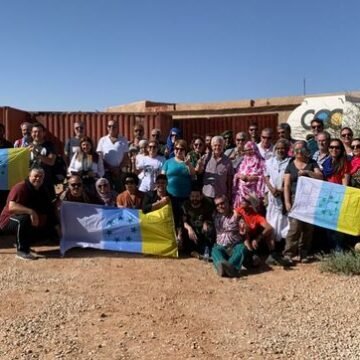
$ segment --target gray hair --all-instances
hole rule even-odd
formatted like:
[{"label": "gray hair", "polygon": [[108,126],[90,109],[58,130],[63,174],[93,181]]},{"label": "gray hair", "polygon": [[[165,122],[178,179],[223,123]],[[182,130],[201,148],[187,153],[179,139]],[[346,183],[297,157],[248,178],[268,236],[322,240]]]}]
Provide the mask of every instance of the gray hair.
[{"label": "gray hair", "polygon": [[224,138],[222,136],[218,135],[217,135],[213,137],[212,137],[211,141],[211,145],[214,145],[216,143],[220,143],[223,147],[224,143]]}]

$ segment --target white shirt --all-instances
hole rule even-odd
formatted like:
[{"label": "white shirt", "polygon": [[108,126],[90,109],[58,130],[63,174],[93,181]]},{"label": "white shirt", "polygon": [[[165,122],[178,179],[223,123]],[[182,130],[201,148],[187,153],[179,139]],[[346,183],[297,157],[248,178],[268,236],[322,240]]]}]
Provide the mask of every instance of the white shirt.
[{"label": "white shirt", "polygon": [[100,155],[97,163],[90,160],[91,159],[84,158],[76,153],[72,157],[68,170],[69,175],[73,172],[75,173],[83,171],[92,171],[95,175],[95,177],[103,177],[104,173],[103,163],[102,159]]},{"label": "white shirt", "polygon": [[154,190],[156,178],[161,172],[162,167],[165,161],[165,158],[161,156],[157,156],[153,158],[149,156],[142,156],[136,164],[136,168],[141,171],[138,176],[140,181],[139,190],[143,192],[148,192],[146,191]]},{"label": "white shirt", "polygon": [[273,145],[272,144],[269,148],[265,149],[261,146],[261,143],[258,143],[257,145],[260,153],[264,160],[267,160],[273,157],[274,155],[273,149]]},{"label": "white shirt", "polygon": [[281,189],[283,186],[283,179],[285,171],[286,168],[290,160],[290,156],[282,160],[277,159],[275,156],[266,161],[266,165],[265,176],[268,176],[271,184],[273,186],[277,189]]},{"label": "white shirt", "polygon": [[102,154],[103,159],[106,163],[112,167],[119,167],[125,155],[129,151],[128,144],[128,140],[122,136],[118,136],[118,137],[114,144],[111,140],[109,134],[99,139],[97,147],[97,152]]}]

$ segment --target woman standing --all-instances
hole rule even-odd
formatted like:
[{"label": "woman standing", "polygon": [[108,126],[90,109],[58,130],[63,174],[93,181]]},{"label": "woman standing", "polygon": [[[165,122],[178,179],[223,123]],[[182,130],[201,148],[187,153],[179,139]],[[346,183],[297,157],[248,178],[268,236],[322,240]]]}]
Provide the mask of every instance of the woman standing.
[{"label": "woman standing", "polygon": [[244,145],[244,157],[234,176],[233,185],[233,207],[235,208],[240,206],[245,197],[251,193],[255,193],[258,199],[262,201],[264,199],[265,187],[264,177],[265,167],[265,162],[260,154],[256,143],[249,141]]},{"label": "woman standing", "polygon": [[78,175],[81,177],[85,190],[91,193],[95,194],[95,181],[104,175],[104,168],[102,159],[100,155],[94,151],[92,140],[86,136],[80,139],[80,148],[79,152],[75,153],[72,158],[69,166],[68,171],[69,175]]},{"label": "woman standing", "polygon": [[285,239],[288,231],[288,218],[285,212],[284,195],[284,188],[283,184],[284,174],[290,160],[288,155],[290,147],[290,142],[285,139],[281,139],[276,142],[274,149],[275,151],[275,156],[266,161],[265,182],[269,190],[268,197],[268,205],[266,215],[266,219],[273,228],[276,242],[280,243],[282,239]]},{"label": "woman standing", "polygon": [[352,142],[351,147],[353,154],[353,158],[351,159],[350,166],[350,186],[357,187],[355,188],[360,188],[360,138],[354,138]]},{"label": "woman standing", "polygon": [[[348,159],[345,148],[341,140],[337,139],[333,139],[330,141],[329,150],[330,156],[323,164],[323,171],[324,179],[329,182],[346,186],[349,184],[350,178],[350,162]],[[333,230],[327,229],[326,231],[328,244],[331,250],[338,251],[342,251],[344,248],[346,238],[343,233],[338,232]]]},{"label": "woman standing", "polygon": [[353,138],[353,132],[351,128],[347,127],[343,127],[341,130],[340,135],[342,140],[341,140],[345,148],[346,152],[347,155],[351,157],[353,155],[351,147],[351,145]]},{"label": "woman standing", "polygon": [[[305,141],[296,141],[294,145],[294,152],[295,156],[289,163],[285,170],[284,181],[284,192],[285,206],[287,211],[290,211],[295,197],[298,178],[300,176],[306,176],[321,180],[323,177],[318,165],[317,162],[310,158],[310,152]],[[292,258],[298,255],[301,262],[308,262],[308,252],[310,248],[312,240],[313,226],[299,220],[289,217],[289,230],[285,242],[284,257],[291,263]]]},{"label": "woman standing", "polygon": [[188,198],[191,191],[191,181],[195,174],[195,170],[190,161],[185,159],[187,144],[185,140],[180,139],[175,141],[174,152],[175,156],[165,162],[162,169],[162,173],[166,175],[168,180],[167,191],[171,195],[172,201],[175,225],[177,229],[181,226],[181,207],[184,201]]},{"label": "woman standing", "polygon": [[140,182],[139,189],[140,191],[145,192],[154,190],[157,176],[161,173],[161,170],[165,160],[163,156],[158,155],[159,145],[156,140],[151,140],[148,145],[147,152],[148,150],[148,155],[141,157],[137,163],[136,168]]},{"label": "woman standing", "polygon": [[197,136],[193,138],[191,145],[192,150],[188,152],[187,157],[186,157],[194,168],[196,167],[198,162],[203,155],[204,153],[205,147],[205,143],[203,138],[199,136]]}]

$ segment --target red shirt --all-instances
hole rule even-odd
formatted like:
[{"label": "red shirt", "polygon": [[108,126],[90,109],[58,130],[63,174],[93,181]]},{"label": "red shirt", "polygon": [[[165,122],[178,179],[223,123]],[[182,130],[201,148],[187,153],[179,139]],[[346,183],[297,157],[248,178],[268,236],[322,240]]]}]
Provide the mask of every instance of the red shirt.
[{"label": "red shirt", "polygon": [[235,209],[235,211],[240,215],[241,215],[249,229],[250,233],[256,231],[259,226],[264,227],[267,223],[265,218],[261,215],[257,213],[251,208],[250,208],[246,210],[241,206]]},{"label": "red shirt", "polygon": [[327,178],[325,179],[329,182],[342,185],[342,180],[346,174],[350,174],[350,163],[348,160],[345,164],[345,165],[341,171],[333,174]]}]

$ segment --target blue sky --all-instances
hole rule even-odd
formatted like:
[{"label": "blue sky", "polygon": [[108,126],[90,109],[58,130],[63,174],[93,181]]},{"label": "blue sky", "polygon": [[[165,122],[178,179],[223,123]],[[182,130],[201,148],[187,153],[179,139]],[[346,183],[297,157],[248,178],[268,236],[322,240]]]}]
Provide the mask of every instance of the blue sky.
[{"label": "blue sky", "polygon": [[322,93],[360,90],[360,69],[358,40],[360,33],[360,2],[355,0],[343,1],[327,0],[279,1],[253,0],[249,1],[233,0],[183,0],[179,1],[165,0],[2,0],[0,7],[0,106],[11,106],[27,110],[96,111],[106,107],[145,99],[168,102],[210,102],[303,94],[303,79],[306,78],[307,93]]}]

